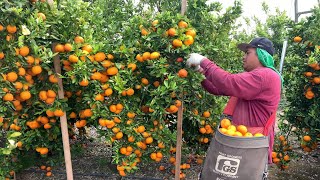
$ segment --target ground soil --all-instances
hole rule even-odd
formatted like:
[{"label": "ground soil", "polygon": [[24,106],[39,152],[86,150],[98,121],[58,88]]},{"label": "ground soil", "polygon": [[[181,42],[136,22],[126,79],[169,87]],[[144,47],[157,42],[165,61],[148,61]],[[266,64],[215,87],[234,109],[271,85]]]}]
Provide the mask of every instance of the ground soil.
[{"label": "ground soil", "polygon": [[[129,179],[134,180],[147,180],[174,179],[174,175],[169,171],[172,169],[167,169],[163,172],[158,170],[159,165],[163,165],[168,168],[170,164],[162,163],[143,164],[141,168],[136,173],[128,175],[127,177],[120,177],[117,172],[116,167],[111,162],[111,155],[110,146],[100,143],[94,142],[96,143],[89,143],[84,153],[80,156],[74,155],[72,162],[73,170],[73,176],[75,180],[103,180],[107,179],[114,180],[125,180]],[[315,180],[320,179],[320,150],[318,149],[309,154],[302,152],[298,146],[294,150],[300,158],[292,159],[289,165],[289,169],[282,171],[275,166],[270,166],[269,171],[269,179],[274,180]],[[65,167],[62,165],[58,167],[53,167],[52,173],[52,177],[46,177],[45,175],[46,171],[40,170],[39,167],[32,167],[17,174],[16,179],[21,180],[40,180],[44,179],[53,180],[61,180],[66,179]],[[191,164],[191,168],[186,173],[186,179],[191,180],[196,180],[197,176],[201,169],[201,165],[194,163]]]}]

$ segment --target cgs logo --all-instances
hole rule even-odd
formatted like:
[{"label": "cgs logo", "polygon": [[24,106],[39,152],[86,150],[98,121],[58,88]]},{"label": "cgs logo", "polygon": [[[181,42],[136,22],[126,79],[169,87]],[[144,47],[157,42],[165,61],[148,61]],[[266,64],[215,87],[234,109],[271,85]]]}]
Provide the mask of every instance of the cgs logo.
[{"label": "cgs logo", "polygon": [[217,158],[215,169],[217,171],[224,174],[233,176],[237,174],[240,163],[240,159],[235,159],[227,157],[220,155]]}]

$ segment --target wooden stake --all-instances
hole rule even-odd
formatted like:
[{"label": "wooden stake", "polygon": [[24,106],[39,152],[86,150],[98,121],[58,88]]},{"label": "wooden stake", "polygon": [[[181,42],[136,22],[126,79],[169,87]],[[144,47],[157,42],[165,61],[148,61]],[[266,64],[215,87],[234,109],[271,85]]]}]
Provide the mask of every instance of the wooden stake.
[{"label": "wooden stake", "polygon": [[[180,174],[181,156],[182,138],[182,133],[183,109],[183,100],[182,103],[178,110],[177,125],[177,138],[176,153],[176,157],[175,176],[175,180],[179,180],[180,178]],[[186,11],[187,1],[188,0],[181,0],[181,15],[184,15]]]},{"label": "wooden stake", "polygon": [[51,7],[53,4],[53,0],[47,0],[48,3]]},{"label": "wooden stake", "polygon": [[[72,165],[69,140],[68,128],[67,123],[66,112],[64,112],[64,114],[61,118],[60,116],[61,131],[62,135],[64,152],[65,164],[66,168],[67,180],[73,180],[73,176]],[[61,74],[61,72],[60,59],[58,55],[54,57],[54,68],[57,75]],[[64,97],[64,92],[63,88],[62,79],[61,78],[57,76],[58,80],[58,87],[59,85],[58,95],[59,99],[63,99]],[[54,43],[52,48],[53,50],[56,44]]]},{"label": "wooden stake", "polygon": [[180,178],[180,172],[181,156],[182,138],[182,130],[183,112],[183,103],[182,103],[178,110],[177,125],[177,137],[176,154],[176,158],[175,175],[175,180],[179,180]]},{"label": "wooden stake", "polygon": [[181,15],[184,15],[186,11],[187,7],[187,0],[181,0]]}]

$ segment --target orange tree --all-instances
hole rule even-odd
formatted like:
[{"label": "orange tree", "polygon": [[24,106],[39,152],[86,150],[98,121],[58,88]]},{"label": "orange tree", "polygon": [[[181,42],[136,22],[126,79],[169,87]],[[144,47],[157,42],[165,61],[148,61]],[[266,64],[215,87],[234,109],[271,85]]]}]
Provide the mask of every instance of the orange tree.
[{"label": "orange tree", "polygon": [[[183,103],[184,121],[184,140],[188,146],[196,148],[198,153],[205,150],[215,128],[215,124],[223,106],[222,99],[208,95],[201,87],[199,83],[203,77],[185,66],[185,61],[189,53],[198,51],[213,57],[217,49],[212,51],[207,47],[217,48],[218,44],[211,44],[216,38],[227,47],[228,32],[232,29],[231,25],[240,12],[238,7],[222,16],[218,17],[208,14],[200,21],[208,23],[210,18],[219,25],[215,32],[217,35],[212,39],[204,38],[214,24],[207,29],[198,30],[192,27],[198,17],[189,15],[191,19],[168,11],[162,13],[138,12],[142,14],[133,18],[127,17],[134,12],[130,3],[119,3],[122,10],[126,9],[129,15],[122,15],[117,8],[113,17],[108,17],[114,24],[103,23],[98,17],[106,17],[104,10],[115,6],[103,6],[98,6],[99,2],[90,3],[77,0],[58,2],[50,6],[44,1],[31,0],[33,1],[20,0],[13,3],[1,1],[0,37],[3,41],[0,50],[1,84],[0,125],[6,133],[4,146],[9,148],[2,148],[0,156],[2,161],[0,174],[3,178],[11,175],[12,170],[18,170],[38,163],[26,164],[25,158],[41,157],[47,165],[52,165],[62,157],[62,147],[59,123],[59,117],[67,113],[70,135],[75,134],[78,128],[80,137],[86,133],[85,128],[92,126],[97,128],[100,135],[105,137],[112,145],[114,160],[117,164],[120,175],[136,170],[137,161],[161,161],[164,156],[170,156],[169,161],[174,164],[175,129],[178,109]],[[61,58],[62,74],[54,74],[53,58],[56,54]],[[58,88],[57,76],[63,78],[65,98],[60,100],[57,97]],[[206,8],[204,1],[196,1],[200,4],[193,4],[195,14],[202,14],[202,8]],[[189,165],[185,164],[181,166],[188,169]],[[228,54],[231,58],[232,51]],[[218,52],[215,56],[220,57]],[[196,35],[201,32],[201,36]]]},{"label": "orange tree", "polygon": [[[175,130],[177,106],[179,106],[181,101],[185,103],[184,118],[184,138],[187,144],[199,149],[203,152],[207,146],[201,147],[198,143],[204,144],[208,143],[215,124],[213,121],[217,121],[223,104],[218,102],[219,98],[214,98],[203,91],[197,83],[201,80],[201,77],[185,67],[185,61],[188,54],[193,51],[201,52],[205,47],[209,47],[217,50],[212,43],[214,39],[207,39],[197,35],[201,31],[191,27],[192,21],[169,12],[161,13],[157,16],[152,16],[152,13],[147,12],[141,17],[134,18],[128,22],[127,27],[124,27],[123,38],[118,39],[118,49],[114,51],[115,61],[121,61],[128,65],[130,62],[136,64],[137,68],[131,75],[123,64],[117,67],[123,67],[119,72],[119,76],[112,77],[110,82],[116,82],[112,89],[127,102],[119,104],[131,104],[125,110],[134,112],[136,119],[141,121],[131,120],[127,113],[122,114],[121,120],[126,119],[126,123],[133,126],[128,133],[124,131],[120,133],[120,140],[116,137],[122,128],[117,128],[109,134],[115,136],[112,140],[118,146],[114,146],[115,151],[119,151],[116,161],[121,158],[122,163],[126,168],[118,167],[119,171],[133,169],[127,164],[136,165],[135,160],[131,157],[132,151],[127,152],[126,150],[138,146],[137,152],[139,157],[141,152],[146,153],[149,160],[161,161],[162,154],[168,155],[170,146],[174,146]],[[232,23],[236,17],[230,15],[224,29],[222,28],[216,31],[222,34],[219,38],[227,44],[228,38],[227,33],[223,35],[223,32],[230,31]],[[203,1],[199,1],[189,11],[199,15],[203,12],[207,12],[208,9],[203,10],[202,8],[206,7]],[[219,24],[226,21],[207,14],[199,23],[213,19]],[[134,96],[125,96],[128,88],[134,90]],[[170,162],[174,163],[174,157],[169,157]],[[162,4],[156,7],[171,7]],[[162,150],[159,146],[159,142],[161,147],[167,147]],[[193,42],[191,37],[194,37],[195,45]],[[167,137],[173,138],[173,141],[168,139]],[[198,38],[201,44],[197,44]],[[109,128],[113,128],[113,122]],[[135,145],[137,137],[139,141]],[[154,154],[160,154],[158,158]],[[134,99],[135,95],[140,98]],[[234,14],[240,13],[237,10]],[[196,15],[193,22],[196,22]],[[144,139],[141,139],[141,132]],[[181,74],[177,77],[176,73]],[[175,151],[172,148],[171,153]],[[135,60],[131,59],[135,56]],[[148,124],[140,124],[143,122]],[[126,137],[129,139],[122,139]]]},{"label": "orange tree", "polygon": [[[39,165],[43,161],[35,162],[29,160],[39,158],[51,166],[56,161],[60,162],[63,155],[62,150],[61,133],[59,125],[59,117],[63,115],[64,111],[69,111],[67,99],[58,100],[57,95],[58,89],[57,80],[57,76],[54,71],[53,64],[53,56],[64,49],[69,50],[77,47],[76,43],[56,46],[53,52],[51,49],[53,43],[64,43],[69,41],[71,36],[75,36],[81,33],[91,34],[87,31],[85,10],[89,3],[67,4],[72,10],[73,15],[67,11],[60,10],[54,6],[50,7],[45,1],[29,1],[21,0],[13,3],[6,1],[0,3],[1,8],[0,29],[0,37],[2,42],[0,47],[1,87],[0,93],[1,99],[0,117],[1,121],[0,124],[5,135],[1,138],[8,139],[4,144],[0,154],[1,159],[1,163],[0,177],[12,175],[13,170],[17,170],[32,165]],[[68,24],[72,20],[73,24]],[[18,137],[16,132],[20,132]],[[14,143],[14,148],[10,145]],[[47,175],[52,175],[49,171]],[[12,140],[14,136],[15,141]]]},{"label": "orange tree", "polygon": [[[123,27],[122,33],[118,40],[118,47],[112,50],[112,55],[105,52],[97,52],[93,55],[88,54],[84,60],[71,65],[72,69],[65,74],[71,79],[70,84],[81,85],[80,92],[75,94],[82,109],[76,110],[80,115],[76,122],[85,120],[88,125],[99,125],[98,132],[113,144],[112,148],[114,153],[114,160],[118,165],[119,175],[125,175],[125,171],[131,172],[136,169],[137,163],[141,161],[161,161],[164,156],[174,151],[176,122],[178,108],[184,103],[184,119],[186,125],[184,129],[186,142],[193,145],[200,143],[207,144],[214,128],[213,107],[209,107],[208,101],[212,106],[215,100],[208,96],[195,82],[200,81],[202,77],[185,66],[185,61],[197,37],[195,31],[187,18],[169,13],[163,13],[151,18],[146,18],[138,16],[129,20]],[[83,80],[88,80],[88,84],[82,85]],[[83,125],[76,126],[81,129]],[[89,111],[88,115],[83,113]]]},{"label": "orange tree", "polygon": [[[99,125],[98,132],[113,144],[114,160],[118,165],[119,174],[125,175],[125,171],[131,171],[137,169],[136,164],[142,160],[147,161],[161,161],[163,156],[176,151],[170,146],[175,146],[175,132],[176,114],[179,107],[183,101],[185,105],[184,116],[184,138],[187,144],[199,149],[198,152],[205,150],[207,146],[200,147],[198,143],[205,145],[209,142],[214,127],[223,104],[219,103],[219,98],[214,98],[202,90],[197,83],[202,77],[185,67],[185,61],[193,46],[199,52],[204,44],[197,44],[197,29],[192,28],[191,21],[184,17],[168,12],[156,15],[146,12],[139,16],[129,19],[118,26],[108,44],[104,44],[102,51],[94,48],[92,52],[87,51],[82,48],[78,55],[84,54],[88,57],[81,57],[84,62],[78,61],[65,65],[66,77],[70,77],[69,87],[75,86],[79,83],[82,87],[75,93],[70,92],[70,99],[74,98],[77,104],[70,101],[69,106],[80,116],[75,116],[76,126],[81,130],[86,125]],[[65,58],[69,58],[72,54],[64,53]],[[175,162],[174,157],[169,157],[171,163]],[[221,38],[229,39],[225,33]],[[232,23],[232,19],[228,23]]]},{"label": "orange tree", "polygon": [[[234,72],[241,71],[241,61],[238,60],[241,58],[241,51],[237,50],[236,46],[239,42],[251,40],[238,36],[237,30],[241,29],[241,24],[237,24],[235,23],[242,13],[242,5],[240,1],[235,1],[233,5],[225,9],[224,13],[222,3],[214,2],[209,3],[205,0],[190,0],[188,3],[187,10],[185,14],[193,25],[197,32],[197,39],[200,46],[195,49],[194,52],[198,52],[213,60],[228,71]],[[138,7],[142,8],[146,8],[153,13],[169,11],[172,12],[180,12],[181,6],[180,2],[160,1],[152,0],[148,1],[142,0]]]},{"label": "orange tree", "polygon": [[[56,79],[52,76],[53,72],[50,60],[53,56],[51,49],[47,45],[45,39],[49,38],[47,33],[48,27],[46,23],[46,16],[42,10],[48,7],[43,3],[39,3],[35,5],[28,1],[17,1],[13,3],[5,1],[0,3],[1,9],[0,35],[1,39],[1,88],[0,92],[1,100],[0,116],[2,128],[9,139],[16,132],[21,132],[21,135],[14,142],[10,142],[15,144],[15,148],[5,152],[3,148],[1,155],[1,168],[0,175],[3,177],[13,170],[20,168],[25,164],[21,157],[27,154],[33,157],[38,156],[44,157],[50,154],[57,154],[54,149],[61,149],[62,144],[60,140],[60,129],[56,122],[58,116],[61,116],[61,110],[67,105],[62,101],[56,100],[57,88]],[[42,95],[51,100],[45,101],[41,101],[40,90],[43,90]],[[46,114],[47,109],[51,109],[54,115],[49,118]]]},{"label": "orange tree", "polygon": [[298,23],[291,25],[292,29],[290,32],[290,38],[288,52],[288,63],[285,64],[284,69],[284,77],[286,80],[286,98],[288,102],[288,108],[285,109],[285,116],[284,118],[288,120],[296,130],[294,131],[298,136],[301,141],[301,146],[305,152],[309,152],[317,147],[317,140],[319,136],[320,123],[318,110],[319,108],[319,60],[320,56],[319,51],[319,41],[320,39],[318,30],[320,14],[319,8],[315,8],[310,16]]}]

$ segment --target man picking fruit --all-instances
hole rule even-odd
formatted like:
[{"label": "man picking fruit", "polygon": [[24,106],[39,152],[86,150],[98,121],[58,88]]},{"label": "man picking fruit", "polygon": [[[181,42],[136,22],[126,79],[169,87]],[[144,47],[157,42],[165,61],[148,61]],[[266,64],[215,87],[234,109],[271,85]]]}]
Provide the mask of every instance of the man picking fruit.
[{"label": "man picking fruit", "polygon": [[247,126],[249,131],[258,131],[256,133],[262,133],[270,137],[269,146],[269,163],[273,163],[271,156],[274,139],[274,120],[271,126],[267,130],[267,132],[258,132],[264,130],[268,120],[277,109],[280,99],[282,79],[280,74],[274,67],[274,62],[273,57],[274,51],[273,44],[269,39],[261,37],[253,39],[249,44],[245,43],[239,44],[238,48],[245,53],[243,57],[243,67],[245,72],[234,74],[229,73],[218,66],[212,61],[201,55],[196,53],[192,53],[187,61],[187,66],[195,66],[198,71],[204,74],[205,78],[201,83],[206,90],[212,94],[217,95],[231,96],[230,101],[233,101],[234,107],[232,114],[232,123],[236,125],[243,125]]}]

